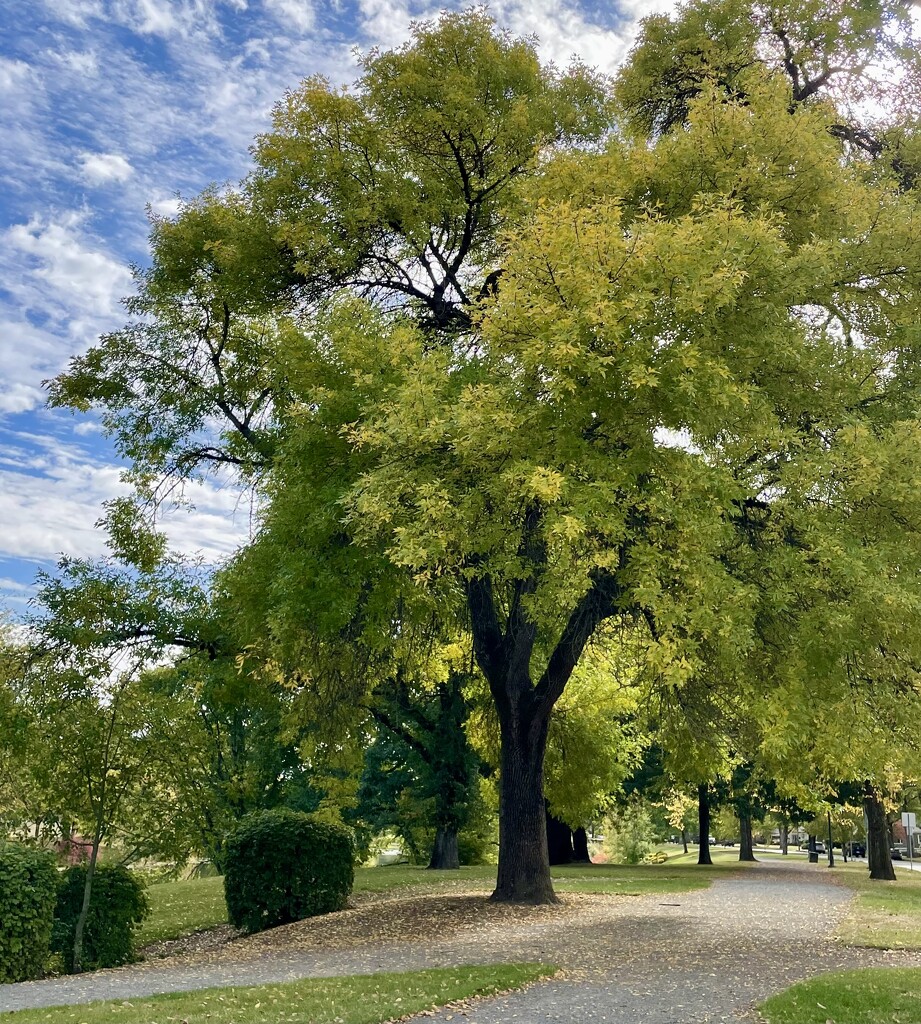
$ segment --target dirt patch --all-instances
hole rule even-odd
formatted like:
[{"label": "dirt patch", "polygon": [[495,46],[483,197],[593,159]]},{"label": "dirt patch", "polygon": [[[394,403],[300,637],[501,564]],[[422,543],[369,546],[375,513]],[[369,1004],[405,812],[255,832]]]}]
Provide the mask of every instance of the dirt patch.
[{"label": "dirt patch", "polygon": [[163,940],[149,944],[139,951],[141,957],[145,961],[210,952],[242,937],[243,933],[235,929],[228,923],[179,937],[175,939]]},{"label": "dirt patch", "polygon": [[577,919],[583,928],[589,918],[608,916],[625,903],[635,902],[635,898],[616,894],[562,893],[557,904],[534,906],[491,903],[486,891],[440,892],[423,895],[414,890],[413,894],[359,894],[348,909],[281,926],[250,936],[242,936],[227,925],[168,943],[159,943],[144,950],[145,960],[141,967],[163,963],[165,957],[175,964],[245,962],[288,953],[360,950],[397,944],[417,945],[456,939],[483,941],[484,946],[545,923],[561,924]]}]

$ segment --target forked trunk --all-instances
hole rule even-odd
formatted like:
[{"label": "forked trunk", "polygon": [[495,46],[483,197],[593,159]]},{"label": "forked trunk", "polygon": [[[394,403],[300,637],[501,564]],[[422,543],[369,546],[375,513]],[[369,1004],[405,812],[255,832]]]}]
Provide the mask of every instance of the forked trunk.
[{"label": "forked trunk", "polygon": [[867,853],[870,879],[894,881],[896,876],[890,853],[889,832],[884,806],[872,784],[867,780],[864,790],[864,808],[868,822],[867,843]]},{"label": "forked trunk", "polygon": [[580,827],[572,832],[573,850],[573,861],[579,863],[591,863],[588,845],[587,833],[585,827]]},{"label": "forked trunk", "polygon": [[740,833],[740,844],[739,861],[744,862],[756,862],[753,849],[752,821],[750,816],[745,815],[739,815]]},{"label": "forked trunk", "polygon": [[698,788],[698,810],[699,846],[698,865],[713,865],[709,847],[710,815],[708,786],[702,783]]},{"label": "forked trunk", "polygon": [[541,904],[557,902],[551,883],[547,839],[545,802],[543,788],[543,766],[547,734],[547,719],[527,716],[514,707],[501,720],[502,743],[500,783],[500,811],[499,858],[496,888],[491,898],[498,902]]},{"label": "forked trunk", "polygon": [[450,870],[459,869],[458,834],[456,830],[447,828],[437,828],[428,869],[439,870]]}]

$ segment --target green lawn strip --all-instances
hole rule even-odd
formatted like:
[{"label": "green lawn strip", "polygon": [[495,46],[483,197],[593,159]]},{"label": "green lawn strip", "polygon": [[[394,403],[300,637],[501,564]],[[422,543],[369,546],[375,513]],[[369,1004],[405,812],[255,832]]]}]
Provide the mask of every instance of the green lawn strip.
[{"label": "green lawn strip", "polygon": [[799,983],[764,1003],[759,1010],[770,1024],[896,1024],[921,1024],[921,968],[873,968],[830,974]]},{"label": "green lawn strip", "polygon": [[835,869],[835,877],[857,893],[848,915],[838,928],[837,937],[847,944],[874,948],[921,949],[921,874],[897,871],[897,881],[891,882],[869,880],[866,865],[861,864]]},{"label": "green lawn strip", "polygon": [[284,983],[244,987],[216,988],[120,1001],[100,1001],[84,1005],[18,1011],[2,1015],[12,1024],[216,1024],[375,1024],[449,1003],[517,988],[555,973],[555,967],[537,964],[498,964],[436,969],[415,972],[312,979]]}]

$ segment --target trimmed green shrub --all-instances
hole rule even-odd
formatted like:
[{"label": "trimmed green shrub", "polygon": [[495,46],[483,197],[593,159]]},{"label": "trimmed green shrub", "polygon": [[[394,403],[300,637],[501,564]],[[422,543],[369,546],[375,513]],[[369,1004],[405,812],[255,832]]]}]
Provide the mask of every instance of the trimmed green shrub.
[{"label": "trimmed green shrub", "polygon": [[57,873],[52,855],[30,847],[12,843],[0,843],[0,983],[30,980],[41,976],[49,955],[56,893]]},{"label": "trimmed green shrub", "polygon": [[[84,931],[81,970],[89,970],[120,965],[136,960],[133,926],[145,919],[150,909],[142,880],[122,865],[96,865],[88,915]],[[73,970],[73,947],[77,921],[82,906],[87,867],[81,864],[68,868],[59,879],[52,943],[52,950],[60,955],[68,972]]]},{"label": "trimmed green shrub", "polygon": [[306,814],[285,808],[251,814],[232,832],[227,841],[224,885],[230,923],[251,933],[316,915],[343,909],[354,882],[353,845],[349,831],[341,826],[315,821]]}]

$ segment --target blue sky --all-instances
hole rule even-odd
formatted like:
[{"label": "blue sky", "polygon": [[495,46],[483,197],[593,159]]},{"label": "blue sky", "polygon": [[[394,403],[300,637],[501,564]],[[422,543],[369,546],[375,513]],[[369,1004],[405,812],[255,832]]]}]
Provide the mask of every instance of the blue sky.
[{"label": "blue sky", "polygon": [[[123,491],[117,459],[94,418],[44,409],[43,383],[102,333],[125,323],[120,300],[132,290],[130,266],[146,263],[147,207],[162,216],[176,211],[177,195],[193,196],[212,182],[236,181],[247,171],[251,138],[266,127],[273,102],[306,75],[321,74],[343,84],[356,77],[354,51],[401,44],[413,19],[432,17],[442,8],[408,0],[362,0],[321,5],[308,0],[2,0],[0,7],[0,609],[17,614],[25,608],[37,569],[52,567],[60,554],[96,556],[104,553],[104,536],[94,528],[104,501]],[[613,70],[626,53],[640,15],[673,8],[673,0],[622,0],[617,4],[508,0],[489,8],[499,23],[519,34],[536,34],[543,56],[564,64],[573,53],[603,70]],[[218,561],[248,536],[250,510],[231,487],[202,486],[194,494],[195,511],[174,516],[166,525],[174,547]]]}]

